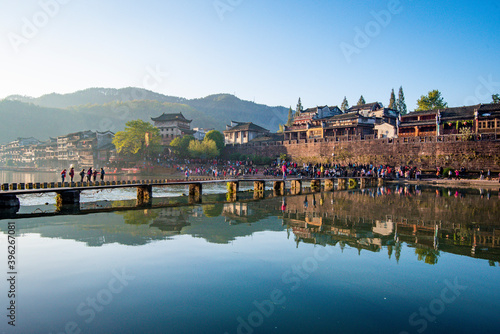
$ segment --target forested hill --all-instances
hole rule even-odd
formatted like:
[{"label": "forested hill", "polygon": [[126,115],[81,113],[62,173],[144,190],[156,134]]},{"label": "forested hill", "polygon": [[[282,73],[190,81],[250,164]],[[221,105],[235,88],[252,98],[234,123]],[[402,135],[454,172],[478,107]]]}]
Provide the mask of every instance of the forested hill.
[{"label": "forested hill", "polygon": [[232,120],[237,121],[249,121],[274,131],[278,130],[278,125],[286,122],[289,109],[282,107],[271,107],[242,100],[230,94],[219,94],[191,100],[169,96],[138,88],[111,89],[103,88],[92,88],[69,94],[48,94],[37,98],[15,95],[10,96],[0,102],[0,115],[3,121],[2,126],[5,130],[0,132],[0,143],[4,143],[14,140],[18,137],[26,137],[33,136],[42,140],[76,131],[87,130],[101,131],[110,130],[114,132],[123,130],[126,122],[135,119],[140,119],[147,121],[164,113],[175,113],[182,112],[185,117],[193,120],[191,127],[215,128],[219,130],[224,130],[226,125]]}]

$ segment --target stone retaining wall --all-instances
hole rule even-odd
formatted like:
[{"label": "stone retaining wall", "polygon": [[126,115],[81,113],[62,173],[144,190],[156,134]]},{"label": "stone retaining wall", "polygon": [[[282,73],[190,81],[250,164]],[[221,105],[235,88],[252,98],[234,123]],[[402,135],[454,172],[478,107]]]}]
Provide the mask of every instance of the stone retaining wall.
[{"label": "stone retaining wall", "polygon": [[438,166],[447,166],[455,168],[464,167],[471,170],[487,169],[498,170],[500,166],[500,138],[494,137],[485,137],[469,141],[463,141],[457,136],[443,136],[439,137],[415,137],[409,138],[360,140],[360,138],[351,138],[351,140],[329,140],[325,139],[275,142],[252,143],[243,145],[226,146],[224,153],[226,157],[235,152],[249,156],[254,155],[276,157],[283,153],[296,161],[325,162],[370,164],[410,165],[425,168],[434,168]]}]

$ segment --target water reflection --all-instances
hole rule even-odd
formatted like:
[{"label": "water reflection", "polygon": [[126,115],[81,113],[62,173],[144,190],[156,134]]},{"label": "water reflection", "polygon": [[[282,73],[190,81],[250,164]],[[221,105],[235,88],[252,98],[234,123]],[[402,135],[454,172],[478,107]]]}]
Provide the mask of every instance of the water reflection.
[{"label": "water reflection", "polygon": [[[43,237],[72,239],[85,242],[89,246],[99,246],[115,242],[127,245],[142,245],[155,240],[169,239],[172,235],[189,235],[217,243],[229,243],[239,237],[248,236],[260,231],[287,231],[287,235],[299,248],[302,243],[356,248],[360,255],[362,251],[379,252],[385,249],[390,260],[393,256],[398,263],[401,259],[401,244],[405,243],[414,250],[417,260],[433,265],[439,263],[442,252],[465,255],[489,260],[491,266],[500,260],[500,221],[500,201],[489,192],[463,189],[422,188],[417,186],[396,186],[344,191],[309,193],[303,195],[275,197],[259,201],[242,201],[189,206],[152,209],[129,210],[80,216],[66,216],[17,220],[18,230],[24,233],[40,233]],[[281,225],[274,224],[268,217],[280,217]],[[120,208],[124,202],[111,202],[107,206]]]}]

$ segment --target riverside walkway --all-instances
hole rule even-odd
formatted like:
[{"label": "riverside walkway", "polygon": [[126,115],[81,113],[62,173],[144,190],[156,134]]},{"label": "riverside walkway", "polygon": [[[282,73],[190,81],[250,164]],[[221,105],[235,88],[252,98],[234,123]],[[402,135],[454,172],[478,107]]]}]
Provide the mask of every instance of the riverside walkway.
[{"label": "riverside walkway", "polygon": [[[49,193],[56,193],[56,202],[58,206],[69,205],[75,205],[80,203],[80,192],[86,190],[96,190],[126,188],[137,187],[137,206],[150,205],[153,195],[153,187],[163,187],[175,185],[184,185],[189,187],[189,198],[192,203],[199,203],[201,199],[203,184],[227,183],[227,193],[235,195],[239,190],[240,182],[253,183],[255,198],[263,197],[266,182],[272,184],[272,190],[277,194],[285,194],[285,180],[278,178],[234,178],[232,179],[203,179],[181,180],[165,180],[161,179],[134,181],[105,181],[64,183],[60,182],[30,183],[26,184],[20,183],[2,184],[0,194],[0,208],[14,208],[20,205],[17,195]],[[320,190],[322,185],[328,190],[333,190],[336,183],[339,188],[353,187],[359,184],[363,187],[383,184],[383,179],[360,177],[344,178],[289,178],[292,194],[300,194],[303,182],[309,182],[312,189]]]}]

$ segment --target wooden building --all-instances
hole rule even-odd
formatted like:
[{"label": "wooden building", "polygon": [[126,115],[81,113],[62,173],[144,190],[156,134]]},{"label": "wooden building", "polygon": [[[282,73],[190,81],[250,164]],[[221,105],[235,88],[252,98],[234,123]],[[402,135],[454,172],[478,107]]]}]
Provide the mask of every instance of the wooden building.
[{"label": "wooden building", "polygon": [[479,104],[479,105],[421,111],[417,111],[401,116],[401,120],[399,126],[398,137],[404,137],[433,136],[459,134],[465,130],[461,129],[468,129],[472,134],[495,133],[500,132],[500,104]]},{"label": "wooden building", "polygon": [[167,114],[163,113],[163,114],[155,118],[151,118],[154,122],[154,126],[160,130],[160,134],[162,139],[162,145],[169,145],[172,140],[178,137],[181,137],[185,135],[192,135],[196,132],[190,129],[190,124],[193,120],[188,120],[181,114],[183,113]]}]

